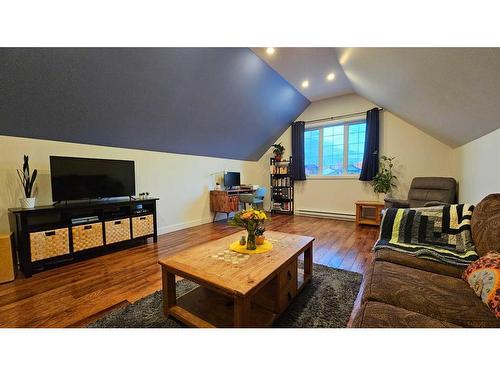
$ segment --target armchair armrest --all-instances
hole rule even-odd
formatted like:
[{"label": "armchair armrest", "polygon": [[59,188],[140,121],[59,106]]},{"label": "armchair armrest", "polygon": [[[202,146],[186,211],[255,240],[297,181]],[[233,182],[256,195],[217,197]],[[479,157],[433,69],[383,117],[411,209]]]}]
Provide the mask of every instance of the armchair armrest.
[{"label": "armchair armrest", "polygon": [[449,205],[449,203],[438,201],[429,201],[424,204],[424,207],[441,206]]},{"label": "armchair armrest", "polygon": [[393,198],[385,198],[384,200],[385,204],[385,208],[409,208],[409,202],[406,200],[399,199]]}]

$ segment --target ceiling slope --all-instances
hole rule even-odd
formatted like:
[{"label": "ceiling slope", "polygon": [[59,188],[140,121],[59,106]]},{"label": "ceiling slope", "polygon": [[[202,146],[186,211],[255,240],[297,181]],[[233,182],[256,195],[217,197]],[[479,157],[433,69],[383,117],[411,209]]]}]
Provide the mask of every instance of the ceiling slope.
[{"label": "ceiling slope", "polygon": [[247,48],[2,48],[0,54],[0,134],[63,141],[217,157],[245,160],[258,160],[269,147],[310,102],[291,85]]},{"label": "ceiling slope", "polygon": [[500,127],[500,117],[498,113],[498,107],[500,103],[500,48],[337,48],[336,52],[338,60],[356,93],[389,110],[432,136],[453,147],[467,143]]},{"label": "ceiling slope", "polygon": [[[353,93],[353,89],[337,60],[333,48],[289,48],[281,47],[275,48],[275,52],[271,56],[266,52],[266,48],[251,48],[254,52],[280,74],[307,98],[312,101],[316,101],[330,97]],[[326,78],[329,73],[334,73],[335,77],[332,81],[328,81]],[[309,87],[303,88],[301,85],[304,80],[309,80]]]}]

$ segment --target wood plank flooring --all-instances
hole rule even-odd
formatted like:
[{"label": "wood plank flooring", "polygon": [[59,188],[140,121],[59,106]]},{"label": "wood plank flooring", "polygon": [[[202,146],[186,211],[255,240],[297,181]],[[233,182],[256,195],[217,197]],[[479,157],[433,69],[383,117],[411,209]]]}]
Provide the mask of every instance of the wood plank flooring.
[{"label": "wood plank flooring", "polygon": [[[38,273],[28,279],[21,276],[13,282],[0,285],[0,327],[71,327],[84,325],[108,311],[135,301],[161,289],[161,273],[158,259],[168,254],[206,241],[223,237],[240,229],[230,227],[223,221],[194,227],[159,236],[158,244],[151,242],[129,249]],[[275,215],[267,226],[269,230],[312,236],[316,238],[314,245],[313,262],[364,274],[367,265],[372,259],[371,249],[378,235],[378,228],[365,226],[358,227],[352,222],[297,216]]]}]

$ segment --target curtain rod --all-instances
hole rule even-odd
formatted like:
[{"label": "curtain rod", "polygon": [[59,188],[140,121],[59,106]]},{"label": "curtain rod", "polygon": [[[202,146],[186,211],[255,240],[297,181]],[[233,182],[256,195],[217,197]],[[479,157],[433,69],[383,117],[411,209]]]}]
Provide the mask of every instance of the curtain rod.
[{"label": "curtain rod", "polygon": [[[364,112],[359,112],[348,114],[340,115],[324,118],[306,121],[305,120],[305,124],[309,124],[314,123],[328,121],[336,120],[346,118],[353,117],[361,115],[366,114],[366,111],[362,111]],[[377,108],[380,110],[378,111],[382,111],[385,109],[381,108]]]}]

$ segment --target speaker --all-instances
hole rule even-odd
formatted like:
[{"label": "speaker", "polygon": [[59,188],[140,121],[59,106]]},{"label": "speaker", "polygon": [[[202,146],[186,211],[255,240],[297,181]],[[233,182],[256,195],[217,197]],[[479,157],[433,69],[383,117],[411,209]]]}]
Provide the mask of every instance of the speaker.
[{"label": "speaker", "polygon": [[8,235],[0,235],[0,283],[10,282],[14,280],[16,276],[17,266],[16,255],[14,249],[14,244],[13,235],[12,233]]}]

